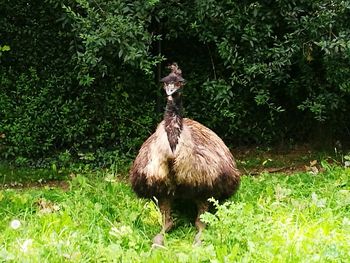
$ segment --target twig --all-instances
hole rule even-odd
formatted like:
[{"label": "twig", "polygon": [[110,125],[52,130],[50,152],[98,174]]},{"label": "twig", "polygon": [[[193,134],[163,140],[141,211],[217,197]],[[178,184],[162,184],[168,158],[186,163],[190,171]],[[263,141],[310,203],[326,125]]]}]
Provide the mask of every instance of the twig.
[{"label": "twig", "polygon": [[211,61],[213,72],[215,81],[216,80],[217,80],[215,65],[213,59],[211,51],[209,46],[207,43],[207,46],[209,54]]},{"label": "twig", "polygon": [[147,131],[151,136],[152,132],[149,131],[148,128],[138,122],[135,121],[129,118],[125,117],[122,117],[125,119],[143,128],[146,130],[147,130]]},{"label": "twig", "polygon": [[286,167],[271,168],[261,169],[263,170],[255,169],[250,171],[245,168],[243,168],[247,174],[252,175],[260,175],[260,174],[265,172],[270,173],[276,173],[287,169],[291,169],[293,167],[289,166],[284,166]]}]

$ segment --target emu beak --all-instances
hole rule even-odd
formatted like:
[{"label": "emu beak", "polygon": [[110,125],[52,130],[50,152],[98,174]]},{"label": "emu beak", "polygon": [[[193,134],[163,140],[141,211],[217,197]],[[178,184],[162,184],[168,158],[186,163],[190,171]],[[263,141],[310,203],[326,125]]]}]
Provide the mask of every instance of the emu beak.
[{"label": "emu beak", "polygon": [[171,84],[167,84],[165,88],[166,93],[169,97],[170,96],[175,92],[176,92],[177,88],[176,88],[174,83],[169,83]]}]

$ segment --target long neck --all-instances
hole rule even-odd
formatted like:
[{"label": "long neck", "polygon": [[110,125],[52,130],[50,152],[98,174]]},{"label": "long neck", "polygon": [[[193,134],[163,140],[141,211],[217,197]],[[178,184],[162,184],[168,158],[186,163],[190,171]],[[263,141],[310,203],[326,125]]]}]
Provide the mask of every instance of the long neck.
[{"label": "long neck", "polygon": [[169,96],[167,102],[166,108],[164,116],[165,126],[165,131],[166,131],[169,143],[172,150],[174,152],[178,143],[178,140],[180,136],[183,127],[182,120],[183,119],[182,114],[182,104],[181,95],[179,94],[174,95],[176,96]]}]

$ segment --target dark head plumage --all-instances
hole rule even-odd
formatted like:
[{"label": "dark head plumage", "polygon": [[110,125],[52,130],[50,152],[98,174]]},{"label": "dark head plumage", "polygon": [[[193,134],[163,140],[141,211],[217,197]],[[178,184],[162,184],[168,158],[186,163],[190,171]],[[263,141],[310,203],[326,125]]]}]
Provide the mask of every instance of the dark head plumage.
[{"label": "dark head plumage", "polygon": [[182,72],[180,68],[178,67],[177,63],[174,63],[168,67],[169,69],[170,67],[171,71],[168,76],[165,77],[160,80],[160,82],[167,83],[178,83],[178,82],[182,83],[186,80],[182,77]]},{"label": "dark head plumage", "polygon": [[178,67],[177,63],[174,63],[168,67],[171,71],[168,76],[165,77],[160,80],[164,84],[163,87],[168,97],[168,99],[172,100],[172,96],[179,93],[182,89],[185,80],[182,76],[182,72],[180,68]]}]

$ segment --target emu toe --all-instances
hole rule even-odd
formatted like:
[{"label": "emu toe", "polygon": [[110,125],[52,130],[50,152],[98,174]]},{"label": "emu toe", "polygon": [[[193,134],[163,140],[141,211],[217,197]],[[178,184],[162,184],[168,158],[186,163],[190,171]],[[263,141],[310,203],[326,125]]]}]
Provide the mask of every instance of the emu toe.
[{"label": "emu toe", "polygon": [[164,246],[164,235],[160,233],[156,235],[153,239],[152,249],[153,248],[163,248]]}]

